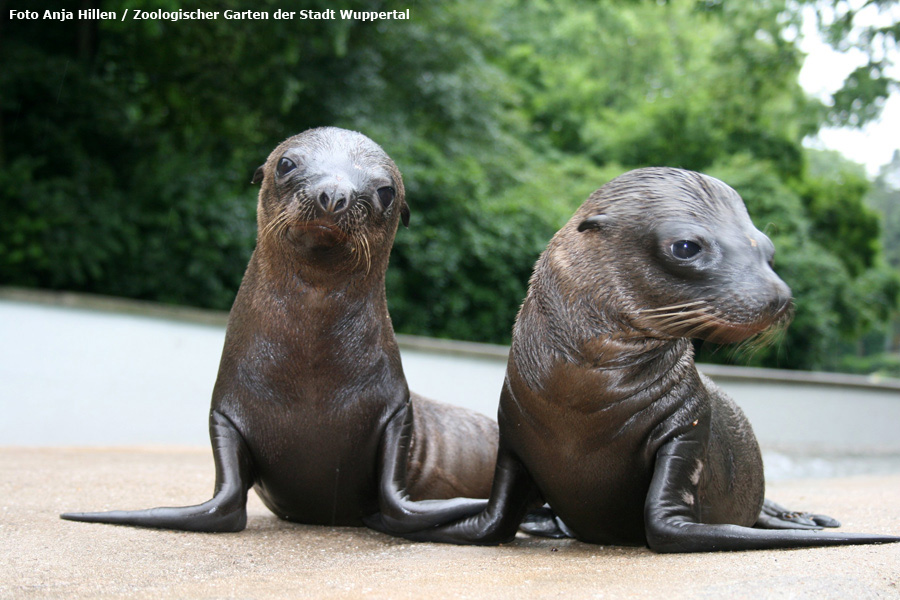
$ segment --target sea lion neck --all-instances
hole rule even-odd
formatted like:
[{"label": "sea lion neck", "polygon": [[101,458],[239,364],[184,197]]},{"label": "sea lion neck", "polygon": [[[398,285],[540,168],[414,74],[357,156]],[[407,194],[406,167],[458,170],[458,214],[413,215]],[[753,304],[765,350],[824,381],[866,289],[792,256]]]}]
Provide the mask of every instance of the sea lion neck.
[{"label": "sea lion neck", "polygon": [[[543,269],[540,278],[533,279],[531,289],[521,309],[513,334],[513,358],[520,364],[519,373],[532,389],[546,389],[559,385],[568,377],[585,377],[598,384],[596,390],[605,397],[601,404],[629,398],[647,388],[646,382],[668,379],[667,373],[679,373],[693,366],[692,346],[688,340],[652,337],[620,320],[608,318],[603,303],[590,300],[583,294],[567,294],[565,284],[554,277],[553,269]],[[655,387],[653,393],[662,396],[668,391],[665,384]]]},{"label": "sea lion neck", "polygon": [[589,269],[583,252],[566,241],[566,235],[552,240],[550,247],[538,261],[528,294],[523,305],[522,314],[541,321],[555,347],[560,348],[567,355],[580,357],[582,361],[598,364],[626,364],[636,357],[658,348],[670,347],[677,338],[659,335],[635,323],[634,315],[640,314],[640,304],[631,297],[630,289],[619,281],[622,275],[612,268]]},{"label": "sea lion neck", "polygon": [[[243,341],[240,345],[252,354],[268,356],[272,364],[322,364],[317,376],[327,372],[338,380],[347,381],[361,374],[387,369],[401,373],[399,352],[388,312],[383,277],[372,275],[366,280],[343,278],[340,283],[333,281],[330,285],[314,284],[297,276],[274,272],[255,252],[249,264],[232,310],[229,325],[229,336]],[[293,386],[290,382],[268,382],[264,387]],[[229,367],[220,369],[220,380],[223,372],[231,372]]]}]

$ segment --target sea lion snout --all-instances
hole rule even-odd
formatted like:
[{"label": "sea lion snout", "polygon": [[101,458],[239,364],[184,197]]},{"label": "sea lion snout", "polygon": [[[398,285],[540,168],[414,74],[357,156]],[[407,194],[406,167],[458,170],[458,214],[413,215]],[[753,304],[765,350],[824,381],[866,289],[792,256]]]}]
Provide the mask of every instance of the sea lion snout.
[{"label": "sea lion snout", "polygon": [[[732,305],[744,308],[750,321],[755,323],[757,329],[763,330],[784,320],[789,320],[793,301],[791,289],[781,278],[774,269],[775,246],[767,236],[755,228],[744,223],[743,233],[736,227],[731,231],[724,227],[717,242],[724,248],[720,285],[723,290],[733,290],[733,295],[741,298]],[[726,314],[741,315],[743,311],[724,308]],[[741,217],[742,213],[738,212],[735,217]]]},{"label": "sea lion snout", "polygon": [[775,272],[770,270],[769,275],[769,281],[770,297],[769,306],[772,313],[781,314],[792,304],[792,292],[790,288]]},{"label": "sea lion snout", "polygon": [[320,182],[309,190],[308,194],[313,200],[320,216],[331,215],[337,215],[348,210],[356,203],[358,194],[354,186],[344,178],[332,177]]},{"label": "sea lion snout", "polygon": [[789,287],[774,271],[770,271],[771,275],[769,277],[767,302],[761,311],[762,331],[772,328],[777,330],[786,327],[793,318],[793,300],[792,293]]}]

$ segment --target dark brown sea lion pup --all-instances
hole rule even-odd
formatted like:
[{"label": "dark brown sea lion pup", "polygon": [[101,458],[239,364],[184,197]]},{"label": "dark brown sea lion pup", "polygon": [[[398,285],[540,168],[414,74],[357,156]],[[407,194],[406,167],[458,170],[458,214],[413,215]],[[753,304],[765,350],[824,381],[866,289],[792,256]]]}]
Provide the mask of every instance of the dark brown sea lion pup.
[{"label": "dark brown sea lion pup", "polygon": [[601,544],[647,545],[660,553],[896,542],[900,537],[809,531],[839,524],[829,517],[791,512],[764,499],[764,477],[759,447],[746,416],[715,384],[696,370],[690,338],[736,343],[786,320],[791,304],[790,290],[772,270],[773,243],[753,226],[739,194],[720,181],[694,172],[652,167],[629,172],[595,191],[553,239],[536,264],[528,293],[515,324],[510,360],[499,406],[500,448],[489,507],[478,515],[426,531],[406,535],[412,539],[458,543],[493,544],[511,540],[528,507],[543,498],[578,540]]},{"label": "dark brown sea lion pup", "polygon": [[317,128],[288,139],[275,149],[253,179],[260,182],[257,243],[231,311],[210,413],[210,432],[216,471],[214,498],[195,506],[61,515],[63,519],[198,531],[239,531],[245,527],[247,491],[254,485],[265,505],[281,518],[309,524],[362,525],[362,518],[377,516],[380,522],[400,531],[432,526],[479,511],[490,491],[497,448],[497,428],[490,419],[466,410],[426,400],[408,391],[386,302],[385,273],[398,222],[410,218],[401,175],[389,156],[365,135],[335,128]]}]

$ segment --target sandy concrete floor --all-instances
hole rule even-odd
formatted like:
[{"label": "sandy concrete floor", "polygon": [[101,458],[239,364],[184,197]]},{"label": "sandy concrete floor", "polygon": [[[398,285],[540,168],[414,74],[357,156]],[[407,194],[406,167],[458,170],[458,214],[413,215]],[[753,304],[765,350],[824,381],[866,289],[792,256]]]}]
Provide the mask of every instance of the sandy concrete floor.
[{"label": "sandy concrete floor", "polygon": [[[686,555],[656,555],[643,548],[604,547],[574,542],[521,537],[502,547],[481,548],[407,542],[364,529],[300,526],[277,520],[252,496],[248,528],[238,534],[202,534],[163,531],[61,521],[57,516],[62,511],[178,505],[207,499],[212,487],[212,461],[208,450],[168,447],[97,449],[0,449],[0,598],[557,598],[900,598],[900,544],[798,550]],[[843,530],[900,534],[900,475],[887,476],[785,481],[770,486],[768,496],[788,506],[830,514],[844,521]]]}]

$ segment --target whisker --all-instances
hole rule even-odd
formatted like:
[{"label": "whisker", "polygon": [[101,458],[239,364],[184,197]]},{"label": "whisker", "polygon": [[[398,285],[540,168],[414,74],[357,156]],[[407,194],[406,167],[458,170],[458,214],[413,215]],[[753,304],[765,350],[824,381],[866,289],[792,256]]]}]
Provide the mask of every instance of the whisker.
[{"label": "whisker", "polygon": [[704,331],[712,322],[713,320],[712,318],[708,318],[690,329],[684,334],[684,337],[692,338]]},{"label": "whisker", "polygon": [[365,250],[366,264],[366,276],[369,272],[371,267],[371,253],[369,243],[367,238],[364,235],[362,238]]},{"label": "whisker", "polygon": [[280,235],[280,230],[283,229],[286,224],[288,217],[287,213],[282,212],[267,225],[259,235],[264,238],[274,235]]},{"label": "whisker", "polygon": [[739,358],[743,361],[748,362],[759,352],[767,347],[775,345],[780,345],[783,340],[792,316],[790,312],[784,315],[776,322],[758,334],[743,341],[734,348],[732,353],[732,357]]},{"label": "whisker", "polygon": [[706,304],[708,301],[702,300],[695,301],[679,304],[672,305],[651,309],[642,309],[638,312],[642,313],[669,312],[685,308]]},{"label": "whisker", "polygon": [[688,324],[699,321],[707,322],[713,317],[705,310],[688,311],[679,313],[659,315],[647,315],[642,317],[644,322],[652,326],[659,327],[682,324]]},{"label": "whisker", "polygon": [[693,311],[688,311],[655,315],[647,315],[643,317],[645,320],[662,324],[684,320],[699,317],[707,316],[710,314],[705,310],[697,310]]},{"label": "whisker", "polygon": [[351,237],[351,244],[352,242],[351,251],[356,255],[356,259],[353,266],[353,270],[356,270],[360,265],[363,258],[363,245],[362,237],[355,233]]},{"label": "whisker", "polygon": [[715,321],[714,317],[710,315],[704,315],[678,322],[679,324],[687,326],[696,324],[701,326],[705,326],[710,324]]}]

